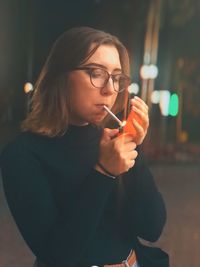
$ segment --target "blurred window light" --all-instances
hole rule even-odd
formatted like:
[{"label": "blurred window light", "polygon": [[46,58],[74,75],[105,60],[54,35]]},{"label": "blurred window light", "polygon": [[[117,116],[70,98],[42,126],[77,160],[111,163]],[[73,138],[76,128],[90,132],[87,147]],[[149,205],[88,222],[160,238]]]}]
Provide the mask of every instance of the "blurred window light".
[{"label": "blurred window light", "polygon": [[167,90],[161,90],[160,93],[160,99],[159,104],[161,112],[162,115],[164,116],[168,116],[169,114],[169,110],[170,96],[170,92]]},{"label": "blurred window light", "polygon": [[136,83],[132,83],[128,88],[128,92],[131,94],[138,94],[139,92],[139,85]]},{"label": "blurred window light", "polygon": [[151,95],[151,102],[154,104],[158,104],[160,100],[160,91],[156,90],[154,90]]},{"label": "blurred window light", "polygon": [[175,93],[173,94],[172,94],[170,98],[169,109],[169,115],[173,116],[177,116],[179,108],[179,99],[177,94]]},{"label": "blurred window light", "polygon": [[155,79],[158,75],[158,69],[156,65],[152,64],[148,65],[143,65],[140,70],[140,74],[142,78],[143,79]]},{"label": "blurred window light", "polygon": [[155,79],[158,75],[158,69],[156,65],[151,64],[150,66],[149,64],[149,75],[151,79]]},{"label": "blurred window light", "polygon": [[148,65],[143,65],[140,70],[140,74],[143,80],[144,79],[149,79],[149,69]]},{"label": "blurred window light", "polygon": [[28,82],[24,84],[24,92],[27,94],[32,91],[33,91],[33,84],[29,82]]}]

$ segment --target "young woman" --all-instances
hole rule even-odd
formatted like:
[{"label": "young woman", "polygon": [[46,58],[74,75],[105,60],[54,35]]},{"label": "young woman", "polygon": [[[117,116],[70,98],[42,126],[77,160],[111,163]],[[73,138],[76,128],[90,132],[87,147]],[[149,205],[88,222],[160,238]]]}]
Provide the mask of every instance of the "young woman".
[{"label": "young woman", "polygon": [[105,32],[86,27],[80,27],[66,31],[55,43],[37,81],[31,107],[31,111],[22,126],[23,132],[11,143],[4,150],[1,161],[4,189],[10,209],[24,239],[37,258],[36,266],[55,267],[130,266],[151,267],[144,253],[144,248],[139,244],[138,237],[151,241],[155,241],[159,238],[166,220],[166,214],[163,200],[155,185],[152,175],[143,161],[137,146],[141,144],[146,134],[149,123],[147,105],[139,98],[134,98],[131,102],[131,107],[138,115],[142,123],[133,120],[133,124],[137,132],[136,138],[129,134],[119,134],[118,128],[111,129],[107,127],[110,116],[104,108],[104,104],[116,114],[126,111],[129,79],[129,61],[126,49],[117,38]]}]

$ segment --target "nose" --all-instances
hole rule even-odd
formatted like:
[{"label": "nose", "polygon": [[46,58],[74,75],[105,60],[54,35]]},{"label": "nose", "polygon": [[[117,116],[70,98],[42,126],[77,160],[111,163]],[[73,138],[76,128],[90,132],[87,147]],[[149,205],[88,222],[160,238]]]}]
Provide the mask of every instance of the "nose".
[{"label": "nose", "polygon": [[101,93],[105,95],[111,95],[115,93],[114,86],[113,82],[112,77],[108,77],[110,78],[108,79],[106,85],[101,89]]}]

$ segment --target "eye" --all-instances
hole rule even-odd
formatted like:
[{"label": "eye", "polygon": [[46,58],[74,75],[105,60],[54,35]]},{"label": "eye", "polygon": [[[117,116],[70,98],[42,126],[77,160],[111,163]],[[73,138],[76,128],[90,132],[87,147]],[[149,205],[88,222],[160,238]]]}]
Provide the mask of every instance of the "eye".
[{"label": "eye", "polygon": [[113,80],[114,82],[118,82],[122,81],[124,77],[120,74],[115,75],[113,76]]},{"label": "eye", "polygon": [[94,78],[104,78],[105,76],[105,71],[101,69],[93,69],[91,73],[91,77]]}]

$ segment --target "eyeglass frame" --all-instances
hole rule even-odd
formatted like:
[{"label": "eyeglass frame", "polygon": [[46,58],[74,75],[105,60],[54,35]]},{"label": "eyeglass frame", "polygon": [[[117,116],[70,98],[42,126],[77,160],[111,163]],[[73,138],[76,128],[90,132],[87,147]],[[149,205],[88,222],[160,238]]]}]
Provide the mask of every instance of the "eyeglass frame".
[{"label": "eyeglass frame", "polygon": [[[119,93],[123,92],[126,88],[126,87],[122,90],[116,90],[115,87],[114,82],[114,78],[119,75],[120,75],[126,78],[128,82],[127,83],[127,88],[131,83],[131,78],[128,76],[122,73],[116,74],[111,74],[106,70],[102,68],[98,67],[81,66],[73,69],[74,70],[87,70],[90,77],[90,81],[91,83],[95,88],[102,89],[106,86],[110,78],[112,79],[114,91],[118,93]],[[98,69],[105,71],[107,73],[108,77],[103,86],[99,87],[95,86],[93,82],[92,83],[92,79],[91,75],[94,70],[95,70]]]}]

